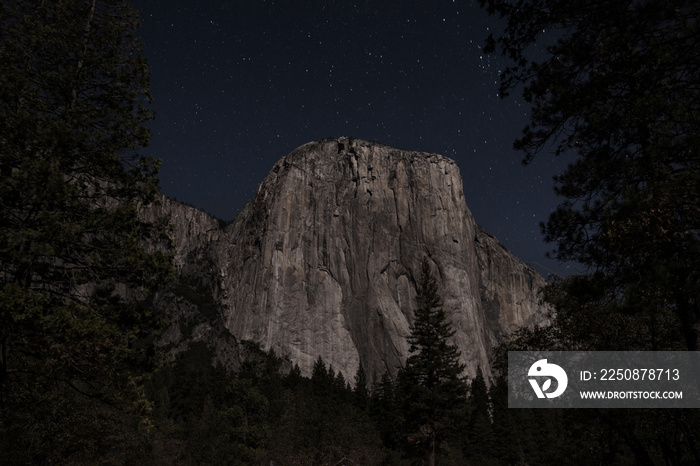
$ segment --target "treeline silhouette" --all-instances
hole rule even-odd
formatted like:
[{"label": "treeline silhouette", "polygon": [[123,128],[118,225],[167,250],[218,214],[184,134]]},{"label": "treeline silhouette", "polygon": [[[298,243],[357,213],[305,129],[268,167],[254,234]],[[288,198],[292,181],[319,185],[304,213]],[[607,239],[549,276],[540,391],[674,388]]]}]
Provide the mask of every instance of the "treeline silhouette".
[{"label": "treeline silhouette", "polygon": [[[172,364],[160,370],[147,385],[147,394],[153,404],[150,448],[137,459],[143,463],[162,464],[363,464],[423,464],[426,458],[410,429],[412,412],[405,409],[410,388],[399,372],[393,378],[387,373],[367,377],[361,367],[351,380],[318,358],[310,378],[302,376],[297,365],[287,375],[280,372],[283,359],[248,342],[250,355],[237,372],[228,375],[222,367],[211,366],[212,355],[203,343],[195,343]],[[437,453],[436,464],[512,465],[525,464],[665,464],[696,464],[685,435],[699,432],[697,412],[689,410],[508,409],[506,380],[499,376],[488,387],[480,370],[470,383],[466,403],[455,407],[461,419],[445,436]]]}]

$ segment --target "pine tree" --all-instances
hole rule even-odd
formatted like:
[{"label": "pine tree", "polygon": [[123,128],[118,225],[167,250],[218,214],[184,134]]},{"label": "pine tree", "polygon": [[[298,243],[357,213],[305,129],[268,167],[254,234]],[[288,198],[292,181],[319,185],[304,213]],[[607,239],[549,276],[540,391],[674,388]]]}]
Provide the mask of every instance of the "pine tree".
[{"label": "pine tree", "polygon": [[[605,0],[593,2],[580,0],[480,0],[482,5],[503,18],[505,27],[499,37],[489,38],[488,50],[499,51],[512,62],[502,73],[501,95],[520,89],[531,106],[530,121],[514,146],[523,152],[525,164],[537,157],[565,154],[571,161],[555,179],[555,191],[563,200],[543,226],[546,241],[555,244],[553,256],[562,261],[577,261],[586,272],[556,280],[544,296],[556,309],[555,332],[538,332],[540,337],[555,337],[547,346],[602,350],[700,350],[700,137],[700,3],[694,0]],[[655,413],[625,412],[609,416],[600,411],[597,419],[616,436],[602,435],[584,448],[609,462],[609,453],[622,448],[636,456],[628,462],[642,464],[680,462],[659,433],[675,423],[676,447],[700,464],[700,444],[687,425],[699,422],[696,416],[668,421]],[[591,418],[580,415],[568,419],[567,431],[593,431]],[[539,462],[530,452],[542,453],[541,443],[531,449],[525,441],[526,461]],[[537,413],[532,419],[544,419],[551,414]],[[544,439],[543,430],[529,429]],[[644,422],[628,422],[633,415]]]},{"label": "pine tree", "polygon": [[355,406],[364,411],[368,408],[369,402],[369,395],[367,379],[362,363],[361,362],[354,378],[355,384],[353,391],[353,398]]},{"label": "pine tree", "polygon": [[507,392],[507,381],[502,375],[495,378],[489,390],[489,399],[491,400],[492,412],[492,428],[495,444],[493,455],[496,458],[503,464],[517,464],[522,463],[522,453],[521,438],[519,438],[516,426],[519,424],[520,410],[508,409]]},{"label": "pine tree", "polygon": [[459,362],[460,353],[457,348],[450,340],[455,333],[446,317],[438,292],[438,285],[432,274],[429,262],[425,259],[422,265],[422,269],[417,291],[415,317],[408,340],[410,344],[410,354],[402,376],[404,387],[405,405],[407,414],[406,427],[409,442],[416,451],[428,459],[429,464],[434,465],[437,452],[442,441],[456,434],[457,426],[463,420],[467,386],[462,375],[465,366]]},{"label": "pine tree", "polygon": [[321,356],[318,357],[313,366],[311,380],[314,393],[320,396],[327,396],[329,391],[330,382],[333,380],[334,374],[329,377],[329,372]]},{"label": "pine tree", "polygon": [[401,411],[401,407],[397,402],[396,391],[392,380],[388,372],[385,372],[380,379],[373,387],[371,401],[371,413],[374,418],[384,445],[391,449],[395,449],[400,446],[400,441],[399,437],[403,420]]},{"label": "pine tree", "polygon": [[[546,241],[555,243],[554,256],[561,261],[578,261],[588,273],[562,280],[557,285],[559,315],[570,314],[575,338],[595,336],[594,349],[669,350],[684,344],[689,351],[700,350],[700,183],[700,55],[696,52],[700,47],[700,3],[694,0],[628,0],[592,2],[579,0],[481,0],[481,4],[505,18],[507,26],[499,38],[491,38],[490,47],[513,59],[502,75],[502,96],[522,85],[524,98],[533,105],[529,123],[514,146],[524,153],[526,163],[549,152],[574,159],[555,180],[555,192],[564,199],[543,226]],[[539,53],[528,52],[537,46]]]},{"label": "pine tree", "polygon": [[492,464],[496,462],[494,457],[496,444],[491,419],[491,403],[488,395],[488,391],[483,374],[479,366],[476,376],[471,384],[468,400],[469,404],[469,420],[467,432],[468,436],[466,453],[475,464]]},{"label": "pine tree", "polygon": [[[150,134],[144,124],[153,116],[148,110],[148,69],[134,34],[139,22],[135,12],[122,0],[31,1],[8,0],[0,3],[0,216],[0,401],[4,406],[0,414],[1,451],[19,450],[30,445],[37,455],[47,454],[46,462],[67,450],[81,435],[70,437],[64,423],[47,419],[48,415],[61,417],[56,397],[69,407],[73,396],[76,406],[106,399],[114,406],[124,402],[130,377],[139,373],[135,365],[151,361],[149,342],[160,323],[146,302],[124,297],[147,298],[150,291],[167,279],[170,265],[167,254],[143,247],[146,241],[153,245],[166,240],[164,223],[150,224],[138,217],[138,206],[152,202],[157,192],[157,162],[136,152],[147,144]],[[100,436],[98,426],[92,425],[95,437]],[[31,433],[20,426],[32,425]],[[89,461],[83,450],[81,460]]]},{"label": "pine tree", "polygon": [[221,420],[224,424],[225,440],[218,450],[224,451],[229,450],[224,462],[231,464],[251,464],[259,461],[270,435],[270,427],[267,421],[269,409],[269,400],[249,378],[235,377],[226,388],[225,408],[221,414]]}]

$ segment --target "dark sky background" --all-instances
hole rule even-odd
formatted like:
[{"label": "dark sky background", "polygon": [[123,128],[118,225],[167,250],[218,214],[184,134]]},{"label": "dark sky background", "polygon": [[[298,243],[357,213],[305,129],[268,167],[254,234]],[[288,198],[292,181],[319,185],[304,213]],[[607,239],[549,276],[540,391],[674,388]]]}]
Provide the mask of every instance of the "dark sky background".
[{"label": "dark sky background", "polygon": [[254,193],[276,161],[304,143],[329,137],[347,136],[376,141],[396,148],[437,153],[453,158],[461,167],[467,203],[476,220],[519,257],[543,273],[570,274],[573,269],[543,256],[552,246],[544,243],[539,227],[559,201],[553,194],[552,176],[564,169],[565,161],[543,154],[527,167],[521,164],[522,155],[511,148],[527,120],[529,107],[516,93],[504,100],[498,96],[499,71],[508,64],[501,58],[483,53],[484,39],[500,26],[497,19],[490,17],[475,2],[444,0],[374,0],[365,2],[308,0],[267,1],[243,0],[133,0],[142,18],[141,36],[151,69],[156,118],[150,126],[154,134],[147,152],[162,159],[161,186],[166,195],[191,204],[225,220],[232,220]]}]

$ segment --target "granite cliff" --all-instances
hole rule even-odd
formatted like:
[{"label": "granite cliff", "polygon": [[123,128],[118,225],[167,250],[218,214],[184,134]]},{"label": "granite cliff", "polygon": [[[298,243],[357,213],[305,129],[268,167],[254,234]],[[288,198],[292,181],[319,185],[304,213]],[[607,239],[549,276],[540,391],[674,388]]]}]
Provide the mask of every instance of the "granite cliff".
[{"label": "granite cliff", "polygon": [[174,322],[162,341],[177,348],[197,339],[208,342],[220,363],[235,363],[237,347],[232,341],[251,340],[299,365],[303,373],[308,374],[318,356],[351,378],[361,361],[369,374],[395,370],[408,357],[407,337],[413,317],[415,285],[423,257],[427,257],[438,280],[444,308],[456,332],[454,340],[459,347],[469,375],[474,376],[477,365],[490,372],[488,356],[491,346],[515,328],[546,321],[546,311],[539,303],[539,291],[545,281],[534,269],[515,258],[492,236],[476,224],[465,202],[460,171],[455,162],[437,154],[404,151],[365,141],[340,138],[305,144],[278,161],[260,186],[257,193],[232,223],[225,225],[201,211],[166,199],[148,215],[171,214],[176,265],[182,277],[179,291],[159,296],[159,303],[173,312]]}]

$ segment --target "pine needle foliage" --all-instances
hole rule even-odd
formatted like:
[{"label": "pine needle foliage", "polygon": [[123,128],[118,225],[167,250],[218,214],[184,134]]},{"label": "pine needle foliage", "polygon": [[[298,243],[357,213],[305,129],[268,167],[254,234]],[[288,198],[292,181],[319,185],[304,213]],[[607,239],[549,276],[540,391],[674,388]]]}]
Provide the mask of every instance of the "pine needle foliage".
[{"label": "pine needle foliage", "polygon": [[407,439],[417,453],[427,457],[429,464],[434,464],[440,445],[444,440],[456,436],[466,413],[464,409],[468,387],[462,375],[465,367],[460,361],[460,352],[451,340],[455,333],[442,308],[442,304],[438,291],[438,284],[432,273],[429,262],[426,258],[423,262],[417,289],[415,317],[408,340],[410,355],[407,360],[401,379],[404,386]]},{"label": "pine needle foliage", "polygon": [[564,155],[573,161],[555,179],[555,192],[564,199],[543,225],[546,240],[556,245],[551,255],[563,261],[575,261],[585,266],[586,274],[559,282],[555,293],[569,295],[575,304],[557,299],[560,313],[584,307],[602,315],[576,323],[575,331],[584,334],[608,328],[622,334],[630,323],[639,337],[634,341],[625,336],[621,343],[605,336],[595,349],[638,349],[643,350],[700,349],[700,98],[700,3],[694,0],[481,0],[482,6],[504,18],[505,30],[497,37],[491,37],[487,49],[501,52],[512,63],[502,73],[501,92],[504,96],[517,89],[532,106],[530,121],[515,145],[529,163],[535,156]]},{"label": "pine needle foliage", "polygon": [[[161,321],[149,306],[148,297],[170,275],[170,258],[167,252],[167,219],[147,223],[139,215],[139,207],[156,200],[158,161],[137,152],[148,144],[150,133],[144,124],[153,117],[147,106],[150,100],[148,68],[135,35],[139,18],[126,2],[117,0],[11,0],[0,3],[0,220],[0,399],[2,410],[4,452],[29,447],[40,456],[30,461],[48,462],[86,451],[69,452],[76,437],[67,438],[60,417],[70,418],[57,408],[103,403],[92,410],[109,412],[106,406],[124,406],[140,397],[134,377],[154,360],[150,343]],[[115,428],[97,421],[90,427],[98,437],[100,429]]]}]

